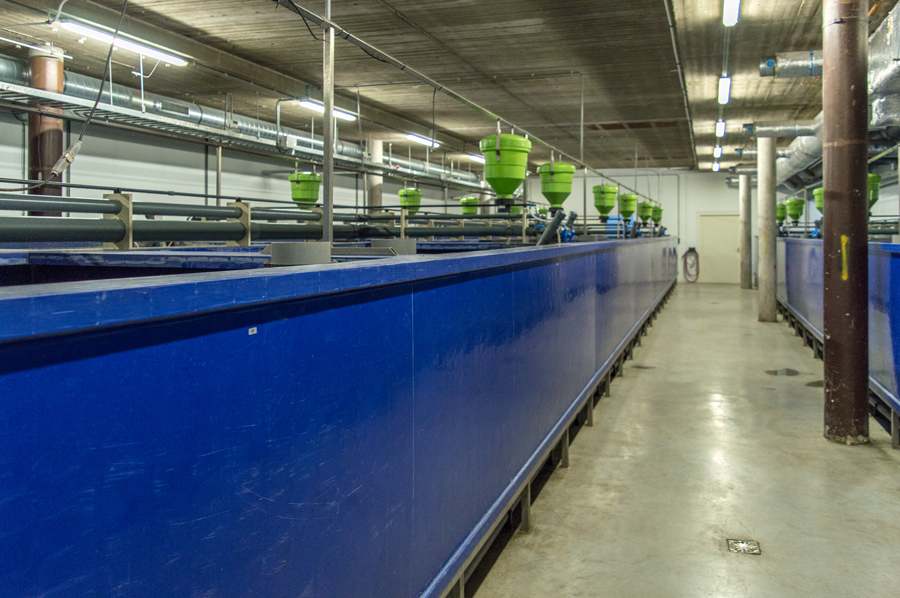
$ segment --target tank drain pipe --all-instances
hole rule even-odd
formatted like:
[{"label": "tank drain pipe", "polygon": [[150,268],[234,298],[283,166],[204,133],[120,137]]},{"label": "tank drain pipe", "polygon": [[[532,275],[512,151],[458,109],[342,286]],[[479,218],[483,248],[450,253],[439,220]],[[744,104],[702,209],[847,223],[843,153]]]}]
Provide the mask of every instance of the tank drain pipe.
[{"label": "tank drain pipe", "polygon": [[557,211],[553,219],[546,227],[543,233],[537,243],[537,246],[546,245],[552,237],[555,236],[559,227],[566,215],[563,210],[557,210]]}]

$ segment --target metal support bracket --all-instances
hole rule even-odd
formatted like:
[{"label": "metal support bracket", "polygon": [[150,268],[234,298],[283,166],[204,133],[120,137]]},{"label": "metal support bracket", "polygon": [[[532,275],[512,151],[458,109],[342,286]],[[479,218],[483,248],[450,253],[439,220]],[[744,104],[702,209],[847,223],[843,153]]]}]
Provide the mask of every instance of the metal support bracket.
[{"label": "metal support bracket", "polygon": [[533,529],[534,526],[531,509],[531,481],[529,480],[525,485],[520,496],[520,505],[521,519],[520,530],[524,533],[530,533]]},{"label": "metal support bracket", "polygon": [[404,207],[401,208],[400,229],[400,238],[405,240],[406,236],[407,221],[408,213],[408,209]]},{"label": "metal support bracket", "polygon": [[568,468],[570,464],[569,451],[569,429],[568,426],[563,433],[560,440],[561,451],[560,468]]},{"label": "metal support bracket", "polygon": [[892,448],[896,450],[900,448],[900,413],[892,410],[892,424],[891,428],[892,432]]},{"label": "metal support bracket", "polygon": [[230,246],[238,246],[249,247],[251,243],[251,205],[247,202],[236,201],[236,202],[227,203],[227,207],[232,208],[237,208],[241,210],[241,217],[236,219],[230,217],[227,222],[238,222],[244,226],[245,234],[239,241],[230,241],[226,244]]},{"label": "metal support bracket", "polygon": [[113,200],[117,201],[121,204],[122,208],[117,214],[104,214],[104,219],[117,220],[121,221],[125,227],[125,236],[119,241],[115,243],[105,243],[103,248],[112,249],[131,249],[133,246],[133,206],[131,194],[125,194],[115,193],[102,196],[107,200]]}]

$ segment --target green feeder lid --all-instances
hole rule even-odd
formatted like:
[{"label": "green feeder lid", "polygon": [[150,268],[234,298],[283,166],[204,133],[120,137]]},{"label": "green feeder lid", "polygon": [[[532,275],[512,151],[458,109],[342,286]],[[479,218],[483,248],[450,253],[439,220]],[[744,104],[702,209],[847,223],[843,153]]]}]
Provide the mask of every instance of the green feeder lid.
[{"label": "green feeder lid", "polygon": [[298,172],[290,175],[289,180],[291,184],[291,194],[292,198],[295,202],[307,204],[317,202],[319,198],[319,190],[322,177],[316,174],[308,172]]},{"label": "green feeder lid", "polygon": [[499,138],[499,143],[496,135],[488,136],[481,140],[480,147],[485,159],[484,173],[485,179],[500,197],[510,197],[526,178],[528,152],[532,149],[530,140],[516,135],[502,134]]}]

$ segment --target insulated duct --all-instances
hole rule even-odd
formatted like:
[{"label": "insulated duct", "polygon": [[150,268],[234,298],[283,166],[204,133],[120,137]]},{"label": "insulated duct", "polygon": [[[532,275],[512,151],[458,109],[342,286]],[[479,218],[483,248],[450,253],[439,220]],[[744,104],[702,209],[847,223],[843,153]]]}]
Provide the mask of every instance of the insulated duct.
[{"label": "insulated duct", "polygon": [[[204,126],[233,132],[267,141],[276,141],[277,129],[275,124],[236,114],[231,115],[231,128],[226,127],[227,116],[224,111],[152,93],[144,92],[143,108],[145,112]],[[453,171],[418,160],[386,155],[381,163],[407,170],[414,175],[436,178],[451,178],[471,184],[479,184],[480,178],[476,174],[457,170]],[[119,84],[105,85],[101,98],[101,104],[109,104],[138,111],[142,111],[141,92]],[[100,87],[99,79],[67,71],[64,75],[64,95],[89,100],[95,100]],[[301,155],[305,149],[323,151],[323,138],[293,128],[281,126],[282,146],[288,137],[296,138],[297,144],[295,148]],[[15,61],[0,57],[0,81],[27,86],[29,78],[29,68]],[[363,150],[357,145],[336,139],[335,148],[336,157],[359,161],[363,160]]]},{"label": "insulated duct", "polygon": [[[748,149],[736,148],[735,153],[743,159],[750,160],[756,160],[758,153],[758,149]],[[776,150],[776,157],[781,158],[785,157],[789,157],[787,150]]]},{"label": "insulated duct", "polygon": [[792,78],[807,77],[822,77],[823,65],[823,52],[819,50],[809,50],[806,51],[777,53],[775,57],[764,58],[760,64],[760,77]]},{"label": "insulated duct", "polygon": [[782,138],[791,138],[818,135],[822,125],[822,116],[821,113],[812,121],[805,121],[807,122],[796,121],[792,123],[780,124],[750,124],[744,126],[753,136],[759,138],[765,138],[769,137]]}]

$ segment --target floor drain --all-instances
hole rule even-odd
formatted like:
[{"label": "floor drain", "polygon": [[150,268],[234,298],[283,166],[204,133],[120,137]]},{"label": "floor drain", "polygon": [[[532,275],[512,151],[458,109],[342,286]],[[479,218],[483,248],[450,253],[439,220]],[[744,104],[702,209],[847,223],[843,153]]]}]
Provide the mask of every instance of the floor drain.
[{"label": "floor drain", "polygon": [[781,369],[779,370],[765,370],[766,374],[774,376],[799,376],[799,371],[792,369]]},{"label": "floor drain", "polygon": [[729,551],[733,553],[755,555],[761,555],[761,551],[758,541],[746,540],[728,539],[727,542]]}]

